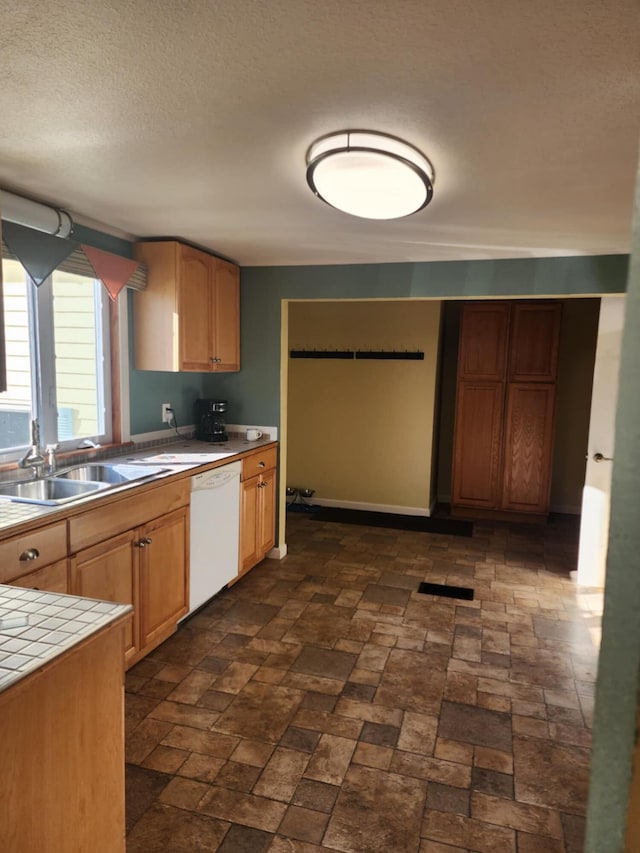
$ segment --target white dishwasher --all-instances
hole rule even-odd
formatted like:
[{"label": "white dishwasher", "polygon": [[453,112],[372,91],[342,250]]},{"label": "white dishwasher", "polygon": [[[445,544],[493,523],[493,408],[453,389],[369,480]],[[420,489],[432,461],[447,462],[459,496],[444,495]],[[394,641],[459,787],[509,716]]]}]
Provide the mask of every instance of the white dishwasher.
[{"label": "white dishwasher", "polygon": [[241,462],[235,462],[191,477],[190,524],[190,599],[189,614],[199,608],[238,574],[239,553],[240,487]]}]

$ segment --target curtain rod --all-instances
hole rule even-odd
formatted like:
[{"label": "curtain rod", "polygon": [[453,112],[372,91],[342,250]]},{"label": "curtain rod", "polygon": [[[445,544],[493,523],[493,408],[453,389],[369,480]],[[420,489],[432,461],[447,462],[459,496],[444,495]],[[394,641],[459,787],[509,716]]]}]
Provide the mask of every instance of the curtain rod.
[{"label": "curtain rod", "polygon": [[0,190],[0,214],[2,218],[10,222],[21,225],[56,236],[63,238],[69,238],[73,228],[73,220],[68,212],[14,194],[4,190]]}]

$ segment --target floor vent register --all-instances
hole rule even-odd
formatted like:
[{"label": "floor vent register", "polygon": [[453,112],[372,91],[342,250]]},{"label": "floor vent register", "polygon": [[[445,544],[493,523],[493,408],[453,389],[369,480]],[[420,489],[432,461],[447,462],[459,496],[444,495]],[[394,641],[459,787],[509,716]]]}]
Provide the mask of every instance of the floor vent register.
[{"label": "floor vent register", "polygon": [[466,600],[474,600],[474,590],[470,588],[441,584],[422,582],[417,589],[419,593]]}]

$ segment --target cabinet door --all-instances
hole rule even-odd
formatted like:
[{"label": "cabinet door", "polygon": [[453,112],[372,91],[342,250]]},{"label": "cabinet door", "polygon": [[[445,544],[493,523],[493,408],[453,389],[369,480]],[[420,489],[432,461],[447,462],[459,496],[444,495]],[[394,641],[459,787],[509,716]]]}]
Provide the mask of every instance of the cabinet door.
[{"label": "cabinet door", "polygon": [[244,572],[260,561],[258,539],[259,531],[258,526],[259,486],[262,479],[258,476],[241,482],[241,509],[240,532],[240,560],[239,573]]},{"label": "cabinet door", "polygon": [[26,588],[65,594],[69,592],[67,559],[63,559],[53,564],[34,571],[20,577],[11,581],[11,585]]},{"label": "cabinet door", "polygon": [[548,512],[554,418],[555,386],[546,384],[529,384],[511,383],[508,388],[505,427],[504,472],[502,509],[541,514]]},{"label": "cabinet door", "polygon": [[212,308],[213,314],[211,319],[212,331],[212,354],[214,359],[211,370],[218,371],[240,371],[239,280],[239,268],[231,263],[218,259],[214,259],[215,281],[213,292],[214,296]]},{"label": "cabinet door", "polygon": [[514,303],[512,310],[511,338],[509,360],[509,380],[519,382],[552,382],[556,380],[561,314],[561,303]]},{"label": "cabinet door", "polygon": [[510,307],[508,303],[481,303],[465,304],[462,311],[458,362],[458,381],[467,379],[503,381],[505,377],[509,327]]},{"label": "cabinet door", "polygon": [[210,349],[211,331],[210,323],[212,278],[212,257],[204,253],[188,247],[181,246],[179,250],[178,275],[179,279],[178,300],[180,351],[181,369],[185,371],[210,371],[212,354]]},{"label": "cabinet door", "polygon": [[138,647],[138,565],[135,531],[132,530],[77,553],[70,561],[70,593],[112,602],[133,604],[134,610],[134,619],[127,624],[125,631],[125,660],[127,661],[135,655]]},{"label": "cabinet door", "polygon": [[248,479],[241,483],[240,571],[240,575],[260,562],[275,543],[276,481],[276,469],[268,469],[258,476]]},{"label": "cabinet door", "polygon": [[188,610],[188,533],[187,508],[183,508],[160,518],[138,529],[140,564],[140,613],[141,649],[153,643],[169,629],[174,629],[176,623]]},{"label": "cabinet door", "polygon": [[266,554],[275,544],[275,518],[276,496],[276,469],[270,469],[263,474],[259,486],[259,496],[258,505],[259,521],[258,525],[259,533],[259,547],[260,559],[263,559]]},{"label": "cabinet door", "polygon": [[488,382],[461,382],[458,387],[455,434],[452,497],[452,505],[493,509],[498,505],[500,480],[499,476],[502,427],[504,384]]}]

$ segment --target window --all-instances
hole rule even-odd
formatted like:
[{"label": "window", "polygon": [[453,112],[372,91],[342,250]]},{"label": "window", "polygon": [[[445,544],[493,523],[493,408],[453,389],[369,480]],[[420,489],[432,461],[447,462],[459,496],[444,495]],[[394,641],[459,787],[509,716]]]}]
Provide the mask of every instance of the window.
[{"label": "window", "polygon": [[2,262],[3,275],[7,372],[7,391],[0,394],[0,455],[6,459],[15,458],[18,451],[30,443],[30,420],[35,417],[40,421],[41,445],[57,443],[70,449],[86,438],[102,443],[111,440],[111,395],[109,317],[108,297],[100,281],[81,275],[57,270],[37,288],[18,261],[4,258]]}]

